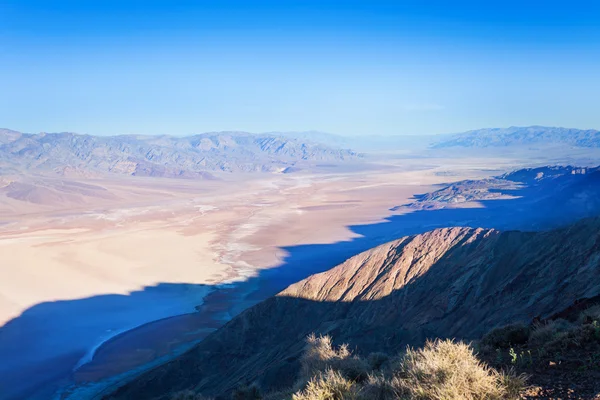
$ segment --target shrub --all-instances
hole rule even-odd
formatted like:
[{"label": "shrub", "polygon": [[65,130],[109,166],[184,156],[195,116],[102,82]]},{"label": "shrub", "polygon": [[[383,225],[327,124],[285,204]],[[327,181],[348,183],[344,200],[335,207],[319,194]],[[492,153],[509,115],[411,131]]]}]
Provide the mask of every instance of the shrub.
[{"label": "shrub", "polygon": [[350,400],[357,399],[357,388],[354,382],[346,378],[338,372],[328,368],[325,372],[321,372],[309,381],[305,389],[292,395],[292,400]]},{"label": "shrub", "polygon": [[573,326],[567,320],[559,319],[545,323],[536,325],[531,329],[529,337],[529,342],[533,345],[541,345],[548,342],[556,337],[558,333],[570,330]]},{"label": "shrub", "polygon": [[581,313],[579,317],[579,322],[582,323],[593,321],[600,321],[600,305],[595,305],[588,308],[582,312]]},{"label": "shrub", "polygon": [[500,384],[505,390],[507,400],[508,399],[517,399],[521,398],[520,394],[526,386],[527,376],[523,374],[517,375],[513,369],[511,369],[503,373],[499,373]]},{"label": "shrub", "polygon": [[477,359],[471,347],[465,343],[448,340],[437,340],[433,342],[427,342],[422,349],[415,350],[409,348],[403,359],[396,383],[400,392],[404,394],[410,399],[445,400],[489,400],[512,399],[518,398],[518,391],[523,386],[524,378],[499,373],[483,364]]},{"label": "shrub", "polygon": [[232,400],[261,400],[262,396],[257,386],[253,385],[250,386],[244,385],[235,389],[232,394]]},{"label": "shrub", "polygon": [[303,380],[299,380],[299,386],[295,392],[286,391],[271,393],[264,399],[273,400],[291,399],[295,400],[492,400],[518,399],[525,382],[524,376],[515,376],[512,370],[507,373],[500,373],[484,364],[477,359],[471,346],[464,343],[447,340],[428,341],[422,349],[410,349],[400,358],[390,359],[385,353],[373,353],[368,357],[371,364],[376,367],[387,363],[387,367],[376,373],[372,372],[360,381],[348,375],[357,375],[356,371],[366,372],[366,362],[358,357],[353,356],[346,345],[334,347],[329,336],[309,335],[306,350],[301,359]]},{"label": "shrub", "polygon": [[482,337],[481,341],[481,345],[485,346],[489,346],[493,348],[506,348],[512,345],[518,345],[526,343],[529,337],[529,327],[523,324],[518,323],[492,329],[492,330]]},{"label": "shrub", "polygon": [[301,359],[301,374],[300,383],[306,383],[314,376],[327,370],[332,369],[339,372],[346,378],[356,381],[360,381],[365,380],[368,376],[369,369],[367,363],[359,357],[353,356],[345,343],[337,348],[332,345],[331,337],[327,336],[316,336],[312,334],[306,339],[307,347]]},{"label": "shrub", "polygon": [[268,393],[263,396],[263,400],[286,400],[291,399],[295,392],[296,391],[291,388],[290,388],[282,390],[274,391]]},{"label": "shrub", "polygon": [[205,397],[202,395],[194,392],[190,390],[184,390],[186,391],[181,391],[176,393],[171,396],[170,400],[210,400],[209,398]]},{"label": "shrub", "polygon": [[395,400],[401,398],[401,391],[400,386],[398,383],[398,379],[394,377],[389,379],[382,375],[370,375],[366,382],[365,381],[359,392],[358,397],[361,400]]},{"label": "shrub", "polygon": [[597,323],[581,325],[567,331],[557,333],[553,339],[546,344],[546,349],[551,352],[557,352],[579,348],[580,348],[588,344],[600,341],[600,325]]},{"label": "shrub", "polygon": [[367,360],[372,370],[380,370],[383,366],[385,364],[389,361],[390,358],[388,354],[381,352],[373,352],[375,353],[370,353],[368,357],[367,356]]}]

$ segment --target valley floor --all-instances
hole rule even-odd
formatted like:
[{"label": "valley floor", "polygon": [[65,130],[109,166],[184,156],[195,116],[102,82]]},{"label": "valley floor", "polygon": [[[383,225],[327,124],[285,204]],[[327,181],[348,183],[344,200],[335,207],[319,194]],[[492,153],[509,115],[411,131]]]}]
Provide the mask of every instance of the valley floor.
[{"label": "valley floor", "polygon": [[[83,192],[56,202],[56,196],[0,198],[0,342],[0,359],[9,361],[0,365],[0,387],[7,398],[31,397],[45,398],[57,389],[73,384],[104,379],[146,364],[199,340],[243,309],[280,289],[283,283],[300,279],[311,273],[334,266],[348,256],[348,247],[324,257],[307,245],[342,242],[361,236],[347,227],[377,222],[394,213],[389,209],[408,202],[413,195],[432,190],[433,185],[452,180],[485,177],[499,172],[487,169],[488,160],[456,160],[452,163],[431,160],[403,160],[393,165],[379,165],[365,172],[337,172],[228,176],[218,182],[145,178],[87,179],[84,184],[109,193],[98,199]],[[64,179],[44,179],[44,186],[59,193]],[[494,166],[510,168],[510,161],[500,160]],[[288,262],[293,251],[295,264]],[[192,313],[202,306],[202,313]]]}]

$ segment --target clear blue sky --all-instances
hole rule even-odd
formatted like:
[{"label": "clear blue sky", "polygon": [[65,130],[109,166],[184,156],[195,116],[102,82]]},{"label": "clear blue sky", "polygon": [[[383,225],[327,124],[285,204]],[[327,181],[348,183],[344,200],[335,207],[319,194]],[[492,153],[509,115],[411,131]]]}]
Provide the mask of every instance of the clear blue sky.
[{"label": "clear blue sky", "polygon": [[451,132],[484,127],[536,124],[600,129],[600,2],[596,1],[378,1],[311,1],[233,1],[29,0],[0,1],[0,126],[27,132],[71,131],[94,134],[144,133],[181,135],[218,130],[272,131],[277,130],[319,130],[342,134],[417,134]]}]

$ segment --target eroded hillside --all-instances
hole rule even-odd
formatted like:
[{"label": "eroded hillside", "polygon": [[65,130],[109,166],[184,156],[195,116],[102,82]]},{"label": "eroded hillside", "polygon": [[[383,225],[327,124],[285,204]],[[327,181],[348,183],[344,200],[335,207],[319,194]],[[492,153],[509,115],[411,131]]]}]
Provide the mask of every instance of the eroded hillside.
[{"label": "eroded hillside", "polygon": [[557,230],[538,233],[467,228],[438,229],[424,234],[402,238],[357,255],[334,269],[309,277],[241,314],[184,355],[143,375],[107,398],[115,399],[138,398],[166,398],[178,390],[191,389],[209,395],[225,394],[242,384],[255,383],[265,391],[291,386],[297,377],[299,358],[303,349],[303,340],[309,333],[330,334],[337,341],[346,343],[364,353],[373,351],[398,352],[408,344],[421,345],[427,338],[440,337],[476,339],[495,326],[547,317],[579,300],[600,294],[600,283],[597,278],[600,266],[600,220],[594,217]]}]

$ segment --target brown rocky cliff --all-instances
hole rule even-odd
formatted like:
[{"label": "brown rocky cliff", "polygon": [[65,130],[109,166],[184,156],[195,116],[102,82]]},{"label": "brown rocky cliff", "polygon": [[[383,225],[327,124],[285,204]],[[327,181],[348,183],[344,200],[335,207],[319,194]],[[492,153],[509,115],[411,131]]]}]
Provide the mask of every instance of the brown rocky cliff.
[{"label": "brown rocky cliff", "polygon": [[372,351],[398,352],[408,344],[419,345],[428,337],[454,337],[473,340],[495,326],[517,321],[528,321],[537,316],[546,317],[571,305],[577,300],[600,295],[600,219],[587,219],[565,228],[541,233],[464,228],[439,229],[423,234],[404,238],[382,245],[353,257],[339,266],[290,286],[279,294],[242,313],[186,354],[145,374],[122,388],[108,398],[167,398],[170,393],[189,388],[211,395],[223,394],[244,383],[255,382],[265,390],[290,386],[295,378],[304,337],[311,332],[329,333],[339,342],[345,342],[365,353]]}]

